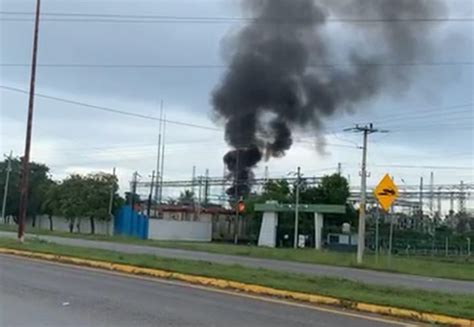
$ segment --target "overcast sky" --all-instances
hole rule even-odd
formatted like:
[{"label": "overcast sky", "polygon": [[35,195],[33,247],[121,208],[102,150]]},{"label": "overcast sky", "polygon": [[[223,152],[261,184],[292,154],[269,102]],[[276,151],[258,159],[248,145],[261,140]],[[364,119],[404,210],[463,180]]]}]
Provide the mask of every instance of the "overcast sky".
[{"label": "overcast sky", "polygon": [[[164,102],[167,119],[204,126],[210,129],[168,124],[166,134],[165,180],[190,179],[193,165],[201,175],[208,168],[211,176],[221,176],[223,171],[222,155],[228,150],[223,137],[222,126],[213,121],[210,95],[226,70],[221,45],[228,35],[242,27],[243,21],[203,22],[184,21],[162,22],[125,22],[120,17],[113,22],[93,21],[74,21],[70,16],[44,16],[40,28],[37,81],[37,93],[58,98],[155,117],[159,115],[160,100]],[[424,62],[441,64],[398,67],[412,71],[412,81],[403,91],[396,94],[382,94],[354,109],[353,113],[329,119],[324,130],[327,140],[326,154],[317,153],[311,135],[298,135],[296,143],[285,157],[260,164],[256,174],[262,174],[266,164],[271,176],[281,176],[301,165],[304,174],[313,176],[334,172],[341,161],[344,175],[350,175],[352,184],[359,183],[361,135],[341,132],[343,128],[359,123],[374,122],[375,126],[390,130],[389,134],[375,134],[370,137],[368,166],[370,171],[369,184],[374,184],[387,172],[408,184],[417,184],[421,175],[428,181],[430,172],[435,171],[435,183],[473,182],[474,112],[473,108],[474,50],[474,24],[472,20],[433,23],[434,51]],[[35,103],[32,160],[47,163],[56,179],[74,172],[110,171],[116,166],[123,187],[136,169],[146,179],[155,167],[158,123],[152,120],[125,116],[65,102],[37,97]],[[17,156],[23,152],[27,103],[27,95],[11,89],[28,90],[30,70],[33,16],[25,14],[34,12],[35,0],[0,0],[1,133],[0,152],[5,154],[12,150]],[[238,1],[222,0],[167,0],[158,1],[114,0],[104,1],[43,0],[42,13],[60,13],[144,15],[187,17],[243,17]],[[445,0],[449,10],[442,17],[470,18],[474,16],[473,0]],[[355,35],[353,25],[335,22],[326,28],[336,47],[343,45]],[[71,64],[100,65],[93,67],[70,67]],[[40,66],[63,64],[67,67]],[[118,65],[113,67],[99,67],[103,65]]]}]

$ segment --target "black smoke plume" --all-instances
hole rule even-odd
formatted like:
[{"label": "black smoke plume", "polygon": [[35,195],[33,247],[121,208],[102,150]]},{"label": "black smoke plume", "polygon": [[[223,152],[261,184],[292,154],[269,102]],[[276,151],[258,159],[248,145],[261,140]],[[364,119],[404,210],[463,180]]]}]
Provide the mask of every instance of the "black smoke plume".
[{"label": "black smoke plume", "polygon": [[[412,62],[418,58],[429,53],[430,30],[433,24],[423,24],[409,19],[434,17],[445,11],[438,0],[246,0],[241,3],[251,19],[238,33],[226,39],[224,43],[228,68],[222,80],[213,93],[212,102],[217,117],[225,122],[225,136],[227,143],[234,149],[225,155],[224,161],[234,181],[234,187],[228,190],[229,195],[235,194],[244,195],[250,191],[251,171],[262,158],[282,157],[293,144],[292,132],[296,129],[312,129],[321,138],[324,119],[355,108],[384,91],[399,91],[408,84],[410,76],[409,71],[380,64],[385,63]],[[329,28],[329,20],[342,19],[345,28],[340,30]],[[344,46],[337,42],[341,38],[348,41]],[[377,22],[364,22],[363,19],[373,19]],[[338,60],[344,64],[330,65]]]}]

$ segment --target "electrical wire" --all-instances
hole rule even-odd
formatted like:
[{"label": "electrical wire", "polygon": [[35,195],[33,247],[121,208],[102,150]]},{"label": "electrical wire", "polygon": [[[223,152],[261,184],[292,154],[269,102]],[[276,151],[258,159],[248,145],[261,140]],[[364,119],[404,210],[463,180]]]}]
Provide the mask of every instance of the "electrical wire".
[{"label": "electrical wire", "polygon": [[[132,117],[150,120],[166,122],[167,123],[177,125],[202,129],[214,131],[222,131],[222,129],[180,121],[175,120],[163,119],[151,116],[139,114],[103,106],[99,106],[77,101],[48,95],[39,93],[35,93],[35,96],[46,99],[75,105],[91,109]],[[26,94],[30,93],[25,90],[8,86],[0,85],[0,89]]]},{"label": "electrical wire", "polygon": [[[298,18],[278,17],[264,17],[266,18],[252,17],[210,16],[187,16],[165,15],[139,15],[107,14],[76,13],[58,12],[43,12],[41,16],[46,17],[41,20],[85,20],[90,21],[135,22],[163,22],[196,23],[227,23],[244,22],[276,24],[301,23],[307,23],[308,19],[305,17]],[[474,17],[423,17],[401,18],[358,18],[344,17],[340,18],[332,17],[328,17],[320,21],[327,23],[401,23],[412,22],[425,23],[454,22],[474,22]],[[11,11],[0,11],[0,15],[15,16],[34,16],[35,12]]]},{"label": "electrical wire", "polygon": [[[216,64],[97,64],[75,63],[40,63],[36,65],[39,68],[47,68],[80,69],[88,68],[93,69],[227,69],[228,65]],[[360,67],[371,67],[375,66],[384,67],[433,67],[466,66],[474,66],[474,61],[451,61],[435,62],[421,61],[419,62],[389,62],[385,63],[381,62],[365,63],[320,63],[308,64],[307,67],[312,68],[334,68],[343,66]],[[0,67],[19,68],[30,68],[31,64],[23,63],[0,63]]]}]

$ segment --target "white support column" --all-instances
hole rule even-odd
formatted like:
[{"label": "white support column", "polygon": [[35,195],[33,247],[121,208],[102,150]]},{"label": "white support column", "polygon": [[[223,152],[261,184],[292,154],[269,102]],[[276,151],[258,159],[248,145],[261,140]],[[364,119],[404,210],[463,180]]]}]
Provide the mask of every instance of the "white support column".
[{"label": "white support column", "polygon": [[264,212],[261,225],[258,242],[258,246],[263,246],[275,248],[276,244],[276,234],[278,222],[278,214],[275,212]]},{"label": "white support column", "polygon": [[323,215],[315,212],[314,215],[315,236],[315,248],[316,250],[320,250],[322,247],[322,237],[323,219]]}]

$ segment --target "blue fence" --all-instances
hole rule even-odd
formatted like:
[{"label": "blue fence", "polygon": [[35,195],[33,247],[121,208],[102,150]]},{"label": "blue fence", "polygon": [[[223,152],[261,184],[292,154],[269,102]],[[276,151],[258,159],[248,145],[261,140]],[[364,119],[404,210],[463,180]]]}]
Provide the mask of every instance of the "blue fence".
[{"label": "blue fence", "polygon": [[114,235],[130,236],[142,239],[148,239],[148,227],[149,225],[148,218],[146,215],[138,213],[132,210],[130,206],[123,206],[118,212],[115,216],[114,225]]}]

